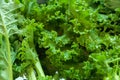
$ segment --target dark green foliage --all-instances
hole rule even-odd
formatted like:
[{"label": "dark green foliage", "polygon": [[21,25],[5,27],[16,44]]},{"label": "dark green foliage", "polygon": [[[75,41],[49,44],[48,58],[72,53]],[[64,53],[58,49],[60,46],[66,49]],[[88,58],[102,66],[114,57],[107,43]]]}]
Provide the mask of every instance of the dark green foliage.
[{"label": "dark green foliage", "polygon": [[[45,4],[38,4],[36,0],[14,0],[15,4],[22,4],[22,7],[18,10],[13,11],[19,13],[14,16],[17,21],[14,25],[18,27],[16,31],[17,33],[12,34],[12,36],[8,38],[10,44],[11,44],[9,49],[11,50],[12,57],[13,64],[12,65],[13,70],[14,78],[24,74],[29,80],[51,80],[53,79],[58,80],[63,77],[66,80],[119,80],[120,78],[120,50],[120,18],[119,20],[120,14],[120,8],[112,5],[111,3],[113,0],[108,2],[105,0],[50,0]],[[4,41],[6,43],[2,34],[3,32],[0,27],[1,31],[0,40],[0,47],[7,48],[3,44]],[[1,27],[2,21],[0,16],[0,25]],[[0,59],[2,59],[2,53],[0,53]],[[3,65],[1,61],[0,68],[2,69],[1,65]],[[120,3],[113,3],[117,5]],[[12,53],[17,53],[13,55]],[[11,33],[13,32],[15,31],[11,31]],[[119,0],[114,0],[117,1]]]}]

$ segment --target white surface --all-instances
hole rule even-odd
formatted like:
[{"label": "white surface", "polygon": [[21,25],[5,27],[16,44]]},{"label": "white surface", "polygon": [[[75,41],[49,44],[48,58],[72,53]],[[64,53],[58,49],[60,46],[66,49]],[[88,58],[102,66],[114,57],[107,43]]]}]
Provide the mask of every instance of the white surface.
[{"label": "white surface", "polygon": [[24,75],[23,77],[19,77],[14,80],[27,80],[27,79]]}]

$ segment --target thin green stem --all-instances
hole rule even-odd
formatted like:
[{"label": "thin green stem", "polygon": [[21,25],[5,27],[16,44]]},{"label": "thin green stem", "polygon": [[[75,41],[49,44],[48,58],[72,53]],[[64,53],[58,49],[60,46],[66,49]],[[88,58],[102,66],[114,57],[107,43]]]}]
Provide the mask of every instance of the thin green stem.
[{"label": "thin green stem", "polygon": [[11,55],[10,46],[9,37],[7,31],[6,26],[2,26],[4,27],[5,36],[4,34],[5,37],[7,50],[8,62],[8,67],[9,65],[8,69],[9,75],[9,80],[13,80],[13,78],[12,65]]},{"label": "thin green stem", "polygon": [[[36,71],[38,76],[45,77],[44,71],[43,70],[39,59],[38,58],[38,56],[37,59],[34,60],[38,60],[36,61],[38,62],[34,63],[35,68],[35,72]],[[30,47],[33,48],[35,55],[37,56],[37,53],[35,49],[34,40],[34,32],[32,28],[31,29],[31,36],[32,36],[29,41],[31,43]]]},{"label": "thin green stem", "polygon": [[120,60],[120,58],[117,58],[110,61],[107,61],[107,63],[115,62]]},{"label": "thin green stem", "polygon": [[40,61],[38,61],[34,64],[35,66],[35,68],[37,72],[37,74],[41,76],[41,77],[45,77],[45,75],[41,65]]},{"label": "thin green stem", "polygon": [[[6,45],[6,50],[7,48],[6,53],[7,57],[8,61],[7,59],[8,66],[8,70],[7,70],[9,74],[8,75],[9,77],[8,78],[9,80],[13,80],[13,77],[12,66],[11,53],[10,48],[9,35],[8,37],[7,27],[4,20],[6,19],[4,19],[5,17],[2,13],[2,11],[0,11],[0,13],[2,17],[1,16],[3,24],[2,26],[3,30],[4,34],[3,32],[4,35],[3,36],[5,37]],[[4,54],[5,54],[5,53],[4,52]]]},{"label": "thin green stem", "polygon": [[36,77],[34,69],[30,66],[28,70],[27,71],[28,76],[28,80],[37,80]]}]

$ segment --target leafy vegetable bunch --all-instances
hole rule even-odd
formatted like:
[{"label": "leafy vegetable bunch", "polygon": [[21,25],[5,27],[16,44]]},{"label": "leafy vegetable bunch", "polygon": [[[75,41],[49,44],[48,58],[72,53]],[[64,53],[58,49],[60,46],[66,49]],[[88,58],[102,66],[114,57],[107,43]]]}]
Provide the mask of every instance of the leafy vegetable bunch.
[{"label": "leafy vegetable bunch", "polygon": [[44,4],[38,4],[36,0],[1,0],[0,3],[0,79],[5,80],[12,80],[19,76],[25,75],[29,80],[60,80],[62,77],[66,80],[120,80],[120,68],[119,70],[120,64],[120,34],[119,36],[120,30],[119,18],[120,16],[120,8],[118,7],[112,8],[106,5],[106,0],[50,0]]}]

